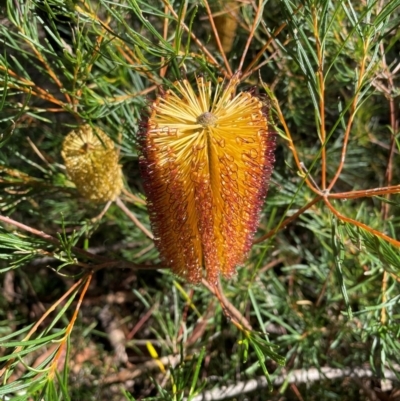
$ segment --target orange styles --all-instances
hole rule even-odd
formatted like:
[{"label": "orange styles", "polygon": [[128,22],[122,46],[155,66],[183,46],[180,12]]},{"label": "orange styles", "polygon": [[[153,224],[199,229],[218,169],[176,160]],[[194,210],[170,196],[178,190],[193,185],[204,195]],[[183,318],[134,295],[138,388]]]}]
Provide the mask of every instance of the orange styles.
[{"label": "orange styles", "polygon": [[236,266],[242,264],[252,244],[252,239],[257,227],[272,169],[274,144],[269,129],[265,104],[257,97],[248,92],[235,93],[239,81],[235,75],[225,87],[221,82],[214,89],[211,82],[202,77],[197,78],[195,88],[186,80],[175,82],[172,88],[157,98],[150,107],[149,115],[143,122],[139,135],[140,153],[140,163],[155,242],[163,261],[177,274],[191,283],[200,283],[205,271],[208,282],[215,284],[220,274],[228,278],[234,273]]}]

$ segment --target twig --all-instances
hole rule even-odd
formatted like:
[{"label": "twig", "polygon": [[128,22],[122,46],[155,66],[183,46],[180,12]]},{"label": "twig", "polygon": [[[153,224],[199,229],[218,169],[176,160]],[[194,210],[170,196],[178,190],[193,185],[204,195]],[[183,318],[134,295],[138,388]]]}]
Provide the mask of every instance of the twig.
[{"label": "twig", "polygon": [[83,287],[81,294],[79,298],[73,315],[66,329],[65,334],[61,340],[61,343],[51,364],[51,369],[49,373],[49,379],[52,379],[58,366],[58,362],[69,337],[71,333],[78,315],[82,302],[90,284],[93,275],[93,271],[86,275],[86,281]]},{"label": "twig", "polygon": [[171,366],[173,369],[181,360],[181,355],[172,355],[168,356],[162,357],[156,360],[152,359],[140,365],[134,370],[127,370],[129,369],[120,370],[118,373],[106,376],[101,382],[101,385],[113,384],[114,383],[125,382],[136,378],[146,373],[151,370],[159,369],[160,363],[165,366]]},{"label": "twig", "polygon": [[[23,339],[21,342],[28,341],[32,335],[37,330],[40,325],[52,311],[54,311],[59,304],[65,299],[76,289],[81,285],[83,281],[87,276],[84,276],[79,280],[63,295],[52,305],[51,305]],[[0,370],[0,376],[1,378],[8,368],[15,360],[12,356],[7,362],[5,366]],[[15,354],[21,351],[23,349],[22,345],[15,348],[13,353]]]},{"label": "twig", "polygon": [[100,214],[91,219],[91,221],[93,224],[101,220],[104,216],[108,210],[112,203],[112,201],[108,201],[101,212],[100,213]]},{"label": "twig", "polygon": [[27,137],[26,137],[29,144],[31,146],[33,150],[37,155],[49,168],[51,167],[49,162],[43,155],[34,143],[30,138],[28,135]]},{"label": "twig", "polygon": [[[335,380],[343,378],[351,378],[353,379],[378,377],[372,369],[360,367],[339,369],[328,367],[323,367],[319,369],[315,368],[311,368],[307,370],[296,370],[276,377],[273,381],[273,386],[280,386],[286,383],[296,383],[294,384],[309,383],[324,380]],[[256,379],[240,382],[236,384],[203,392],[203,393],[190,399],[192,401],[215,401],[233,398],[240,395],[262,389],[268,387],[268,383],[266,378],[263,376]],[[388,369],[384,369],[382,376],[389,380],[398,381],[396,374],[392,371]],[[399,371],[400,366],[396,366],[396,371]],[[184,400],[187,401],[186,397]]]},{"label": "twig", "polygon": [[159,307],[159,303],[157,301],[141,318],[135,325],[131,331],[130,331],[126,337],[127,342],[128,341],[131,340],[134,336],[141,328],[144,324],[151,316],[154,310]]},{"label": "twig", "polygon": [[144,96],[152,92],[158,88],[160,86],[156,85],[154,85],[135,93],[130,93],[123,95],[120,96],[106,97],[103,98],[98,100],[98,104],[101,105],[106,104],[108,105],[118,103],[122,103],[134,98],[141,96]]},{"label": "twig", "polygon": [[[383,272],[382,283],[381,287],[382,301],[381,301],[383,305],[387,302],[387,291],[389,275],[387,271],[385,269]],[[382,326],[386,326],[388,318],[387,315],[387,311],[385,306],[383,306],[381,310],[380,323],[381,321]]]},{"label": "twig", "polygon": [[123,188],[122,191],[124,195],[126,195],[128,201],[133,202],[131,201],[144,205],[146,205],[146,201],[129,192],[126,188]]},{"label": "twig", "polygon": [[[200,49],[208,58],[211,63],[215,65],[218,69],[224,73],[225,77],[229,78],[228,74],[226,70],[222,69],[221,65],[218,62],[207,49],[197,37],[182,20],[180,24],[185,31],[190,34],[190,35],[192,39]],[[178,20],[179,20],[177,13],[174,10],[170,4],[168,0],[162,0],[165,5],[166,5],[173,16]]]},{"label": "twig", "polygon": [[276,56],[280,53],[277,51],[279,50],[275,51],[266,59],[260,63],[250,71],[245,74],[244,73],[241,77],[242,82],[243,81],[246,79],[256,71],[260,69],[267,64],[271,62],[271,60],[276,59]]},{"label": "twig", "polygon": [[344,167],[345,160],[347,152],[347,146],[349,141],[351,129],[352,129],[353,123],[357,110],[359,95],[364,81],[365,75],[366,65],[368,53],[368,44],[364,44],[364,54],[360,66],[359,76],[355,93],[350,109],[350,115],[347,123],[346,130],[344,135],[341,156],[340,162],[336,172],[333,178],[328,187],[329,192],[331,190],[339,178]]},{"label": "twig", "polygon": [[[72,245],[71,249],[74,253],[78,254],[90,260],[94,260],[100,263],[99,265],[93,266],[84,266],[97,270],[108,267],[126,268],[135,270],[140,269],[162,269],[166,267],[160,266],[154,266],[138,265],[134,263],[128,261],[122,260],[111,260],[101,256],[93,254],[77,247]],[[31,227],[27,226],[8,217],[0,215],[0,221],[3,221],[4,223],[12,225],[30,233],[46,241],[55,245],[60,246],[60,241],[52,236],[41,231],[35,229]]]},{"label": "twig", "polygon": [[251,28],[250,33],[248,36],[246,44],[239,64],[238,71],[241,71],[243,66],[244,62],[246,56],[252,40],[261,15],[263,10],[263,1],[259,0],[258,6],[256,12],[256,14],[254,18],[253,24]]},{"label": "twig", "polygon": [[135,64],[141,66],[134,69],[139,73],[144,73],[151,82],[155,82],[155,78],[151,72],[143,65],[134,53],[127,44],[122,41],[119,37],[106,22],[102,21],[91,9],[87,3],[81,5],[86,8],[86,11],[78,5],[74,8],[77,12],[83,14],[87,18],[89,18],[98,23],[107,31],[113,35],[116,41],[117,45],[118,52],[122,55],[127,62],[133,65]]},{"label": "twig", "polygon": [[207,0],[204,0],[204,5],[205,5],[208,16],[209,21],[211,25],[215,38],[216,43],[219,50],[223,58],[226,69],[229,75],[229,77],[232,77],[232,71],[229,63],[226,57],[226,55],[220,40],[219,34],[217,29],[215,25],[213,16]]},{"label": "twig", "polygon": [[328,200],[325,196],[324,201],[325,203],[328,207],[333,213],[335,215],[341,220],[345,222],[359,227],[365,230],[378,237],[383,239],[398,248],[400,247],[400,241],[398,241],[374,229],[373,229],[367,225],[358,221],[347,217],[338,212]]},{"label": "twig", "polygon": [[312,9],[312,17],[313,21],[314,35],[316,42],[316,46],[318,61],[318,70],[316,73],[319,84],[319,106],[320,118],[319,122],[320,126],[320,140],[322,145],[321,156],[321,182],[322,190],[326,190],[326,142],[325,119],[325,80],[323,68],[324,64],[324,54],[319,35],[318,18],[315,5]]},{"label": "twig", "polygon": [[[59,79],[57,75],[51,67],[43,55],[36,47],[33,42],[27,39],[25,39],[25,41],[35,54],[37,58],[42,64],[51,78],[52,78],[54,82],[59,88],[61,93],[63,93],[62,89],[64,88],[62,83]],[[17,27],[17,28],[22,35],[23,37],[27,38],[28,36],[22,27],[18,26]],[[69,104],[70,102],[71,104],[71,99],[67,91],[64,91],[64,96]]]},{"label": "twig", "polygon": [[255,239],[252,244],[257,244],[264,241],[269,238],[275,235],[278,231],[283,229],[284,228],[299,216],[302,214],[316,203],[322,199],[322,196],[318,196],[301,208],[295,213],[291,216],[286,219],[274,229],[270,231],[264,235],[259,238]]},{"label": "twig", "polygon": [[127,207],[122,201],[119,197],[115,201],[116,205],[127,215],[142,232],[149,238],[153,240],[154,238],[153,234],[140,222],[137,218]]},{"label": "twig", "polygon": [[252,327],[245,317],[240,312],[225,296],[222,287],[219,281],[217,285],[211,285],[207,280],[203,279],[202,283],[212,294],[216,296],[220,303],[223,309],[224,313],[239,330],[244,331],[242,330],[252,331]]},{"label": "twig", "polygon": [[[388,93],[386,96],[389,102],[390,116],[390,123],[392,136],[391,139],[389,156],[385,175],[386,183],[389,187],[391,185],[393,176],[393,160],[396,149],[396,140],[395,140],[399,126],[399,119],[395,117],[397,116],[396,109],[396,104],[394,99],[394,95],[396,88],[393,78],[394,74],[390,72],[390,70],[387,64],[386,59],[385,51],[383,43],[381,43],[380,48],[381,48],[382,58],[383,67],[387,70],[387,79],[389,83],[388,88]],[[389,213],[389,204],[385,202],[382,206],[382,218],[384,222],[387,218]],[[387,194],[386,198],[389,200],[390,198],[390,194]]]},{"label": "twig", "polygon": [[8,82],[7,85],[8,88],[14,88],[33,95],[58,105],[63,108],[59,110],[64,112],[65,103],[57,99],[47,91],[39,87],[32,81],[25,78],[19,76],[14,72],[8,68],[4,66],[0,66],[0,71],[4,71],[7,74],[13,77],[24,85],[27,86],[21,86],[11,82]]},{"label": "twig", "polygon": [[314,187],[307,175],[304,171],[303,168],[302,162],[301,162],[296,148],[289,128],[284,117],[278,101],[275,96],[270,100],[272,100],[275,110],[282,125],[284,129],[286,135],[286,139],[289,143],[288,145],[293,155],[295,162],[300,173],[305,177],[305,181],[309,188],[314,192],[320,196],[320,191]]},{"label": "twig", "polygon": [[383,187],[370,189],[354,191],[337,193],[331,193],[328,195],[329,199],[354,199],[364,197],[369,197],[383,195],[390,193],[400,193],[400,185],[395,185],[397,186]]},{"label": "twig", "polygon": [[[163,37],[164,41],[167,41],[168,33],[169,20],[168,15],[168,8],[165,4],[164,7],[164,14],[167,16],[164,18],[163,29]],[[165,77],[168,67],[168,65],[165,65],[161,68],[160,73],[160,77],[163,78]],[[161,56],[161,65],[163,65],[165,61],[164,55],[162,58]]]},{"label": "twig", "polygon": [[[250,75],[256,70],[252,69],[257,62],[264,54],[267,49],[271,43],[287,25],[286,21],[280,25],[273,34],[274,35],[267,40],[267,41],[257,54],[252,61],[246,68],[243,73],[243,77],[246,77]],[[304,5],[300,5],[294,12],[295,15],[303,6]]]}]

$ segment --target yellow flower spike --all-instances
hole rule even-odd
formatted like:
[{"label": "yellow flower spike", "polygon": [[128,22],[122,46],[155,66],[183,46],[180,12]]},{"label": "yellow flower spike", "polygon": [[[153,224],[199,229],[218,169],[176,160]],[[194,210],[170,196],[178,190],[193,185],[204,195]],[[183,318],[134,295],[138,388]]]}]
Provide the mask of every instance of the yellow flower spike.
[{"label": "yellow flower spike", "polygon": [[96,128],[96,132],[94,132],[91,126],[86,124],[70,132],[64,140],[61,154],[64,160],[68,175],[75,185],[82,196],[87,199],[99,202],[106,202],[115,200],[119,195],[122,189],[123,185],[121,166],[118,163],[119,157],[113,141],[102,131]]},{"label": "yellow flower spike", "polygon": [[236,267],[243,262],[251,246],[253,237],[259,221],[259,214],[265,198],[274,160],[273,151],[275,146],[269,131],[266,106],[259,98],[248,92],[235,93],[239,80],[235,75],[225,88],[220,82],[213,92],[211,83],[200,76],[196,81],[196,90],[185,80],[176,82],[173,88],[167,91],[152,103],[149,115],[143,122],[139,138],[141,151],[140,162],[149,212],[156,245],[164,262],[177,274],[191,283],[200,283],[205,269],[208,282],[215,284],[220,274],[229,278],[234,272]]}]

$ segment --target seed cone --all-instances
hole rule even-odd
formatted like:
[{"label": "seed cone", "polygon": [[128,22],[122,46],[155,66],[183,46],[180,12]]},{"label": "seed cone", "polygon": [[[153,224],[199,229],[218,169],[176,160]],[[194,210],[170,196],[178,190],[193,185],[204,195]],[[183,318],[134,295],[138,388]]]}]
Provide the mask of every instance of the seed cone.
[{"label": "seed cone", "polygon": [[197,88],[196,92],[187,80],[176,82],[173,89],[169,90],[153,102],[148,118],[144,120],[139,136],[141,151],[140,163],[149,212],[156,245],[164,262],[177,274],[191,283],[199,283],[203,277],[204,268],[209,282],[216,283],[219,275],[229,277],[234,273],[236,266],[243,262],[252,244],[252,239],[258,224],[260,211],[264,201],[272,169],[274,144],[268,131],[268,125],[265,103],[247,91],[234,95],[238,81],[236,75],[225,88],[221,83],[212,91],[211,83],[200,77],[196,80]]},{"label": "seed cone", "polygon": [[61,153],[69,176],[82,196],[87,199],[98,202],[102,202],[113,201],[121,192],[123,185],[121,166],[118,164],[119,158],[113,142],[104,132],[96,128],[94,132],[91,126],[86,124],[70,132],[64,140]]}]

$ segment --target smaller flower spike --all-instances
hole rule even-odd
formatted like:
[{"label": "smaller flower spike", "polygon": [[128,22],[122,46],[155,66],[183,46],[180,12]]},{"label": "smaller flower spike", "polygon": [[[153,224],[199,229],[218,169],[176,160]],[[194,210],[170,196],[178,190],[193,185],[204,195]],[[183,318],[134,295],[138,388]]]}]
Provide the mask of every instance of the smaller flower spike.
[{"label": "smaller flower spike", "polygon": [[268,129],[268,122],[265,104],[257,97],[248,92],[235,93],[239,78],[235,75],[226,86],[220,82],[213,91],[212,83],[201,77],[196,79],[196,91],[187,80],[175,82],[173,87],[153,102],[149,117],[144,120],[139,137],[141,153],[140,162],[149,212],[156,245],[164,262],[177,274],[191,283],[199,283],[203,277],[203,268],[210,283],[215,284],[220,274],[229,278],[246,257],[259,221],[259,215],[265,198],[274,160],[273,151],[275,146]]},{"label": "smaller flower spike", "polygon": [[98,202],[106,202],[115,200],[119,195],[122,189],[123,185],[121,166],[118,163],[119,157],[113,141],[102,131],[98,129],[93,130],[91,126],[86,124],[70,132],[64,140],[62,154],[67,171],[70,178],[74,183],[82,196],[87,199]]}]

